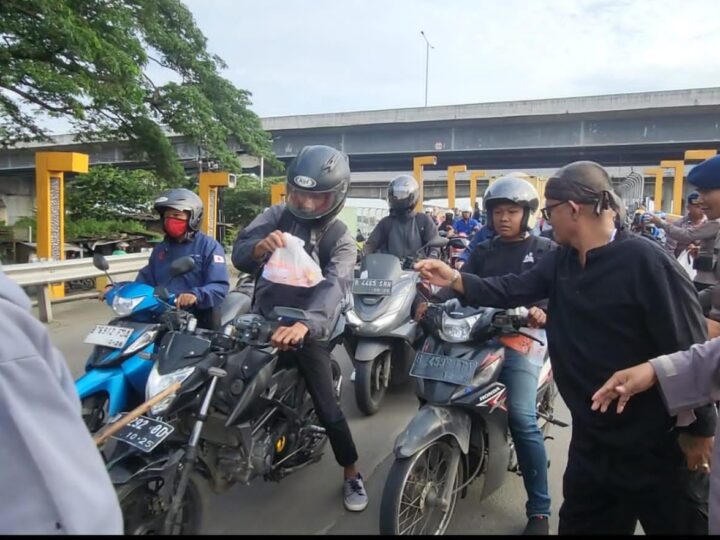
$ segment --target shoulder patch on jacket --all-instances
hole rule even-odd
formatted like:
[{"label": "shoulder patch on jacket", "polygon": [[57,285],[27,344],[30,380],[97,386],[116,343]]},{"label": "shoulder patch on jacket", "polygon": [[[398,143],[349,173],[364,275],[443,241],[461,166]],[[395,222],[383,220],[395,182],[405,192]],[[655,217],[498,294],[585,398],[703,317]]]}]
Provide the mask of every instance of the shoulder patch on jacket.
[{"label": "shoulder patch on jacket", "polygon": [[225,257],[221,255],[217,254],[215,254],[213,258],[214,263],[225,263]]}]

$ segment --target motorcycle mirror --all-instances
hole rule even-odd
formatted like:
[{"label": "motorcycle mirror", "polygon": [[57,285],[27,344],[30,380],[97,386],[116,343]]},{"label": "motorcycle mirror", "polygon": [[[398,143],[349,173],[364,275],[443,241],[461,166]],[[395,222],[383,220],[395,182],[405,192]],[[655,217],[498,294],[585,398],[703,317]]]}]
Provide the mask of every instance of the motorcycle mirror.
[{"label": "motorcycle mirror", "polygon": [[440,236],[438,236],[433,239],[427,244],[427,247],[434,248],[442,248],[446,246],[448,244],[449,240]]},{"label": "motorcycle mirror", "polygon": [[173,278],[187,273],[194,269],[195,263],[193,257],[188,255],[189,256],[182,257],[172,262],[170,266],[169,273],[170,277]]},{"label": "motorcycle mirror", "polygon": [[101,253],[96,252],[93,256],[93,265],[99,270],[105,272],[109,269],[109,265],[105,257]]},{"label": "motorcycle mirror", "polygon": [[159,286],[155,288],[154,292],[156,296],[160,299],[165,302],[169,302],[168,301],[170,297],[170,294],[167,288]]},{"label": "motorcycle mirror", "polygon": [[456,248],[464,248],[466,247],[464,239],[457,237],[454,238],[449,240],[448,243],[451,247]]}]

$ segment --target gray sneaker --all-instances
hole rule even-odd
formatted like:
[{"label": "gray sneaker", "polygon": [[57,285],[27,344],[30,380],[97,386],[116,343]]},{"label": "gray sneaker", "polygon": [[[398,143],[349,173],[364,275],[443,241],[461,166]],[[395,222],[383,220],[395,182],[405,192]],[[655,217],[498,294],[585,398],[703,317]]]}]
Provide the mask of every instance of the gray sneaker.
[{"label": "gray sneaker", "polygon": [[365,490],[362,476],[359,474],[354,478],[346,479],[343,485],[344,501],[344,505],[347,510],[355,512],[363,511],[368,506],[368,497]]}]

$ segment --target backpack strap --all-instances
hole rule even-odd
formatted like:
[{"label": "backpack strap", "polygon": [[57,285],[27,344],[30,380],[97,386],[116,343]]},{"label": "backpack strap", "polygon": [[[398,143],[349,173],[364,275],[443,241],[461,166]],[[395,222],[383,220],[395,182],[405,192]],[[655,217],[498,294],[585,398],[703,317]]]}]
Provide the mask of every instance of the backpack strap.
[{"label": "backpack strap", "polygon": [[318,242],[318,255],[321,269],[323,270],[331,260],[332,252],[333,249],[337,243],[347,231],[347,226],[340,220],[336,218],[326,230]]}]

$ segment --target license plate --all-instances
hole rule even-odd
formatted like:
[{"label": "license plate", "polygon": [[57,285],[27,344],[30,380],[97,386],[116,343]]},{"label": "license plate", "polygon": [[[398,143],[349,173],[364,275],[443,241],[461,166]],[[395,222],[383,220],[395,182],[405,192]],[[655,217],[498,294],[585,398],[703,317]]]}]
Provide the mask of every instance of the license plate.
[{"label": "license plate", "polygon": [[86,343],[119,349],[124,347],[134,330],[132,328],[104,325],[97,325],[86,337],[84,341]]},{"label": "license plate", "polygon": [[444,356],[421,352],[418,352],[416,356],[410,371],[410,375],[420,378],[434,380],[459,385],[469,385],[479,364],[474,360],[466,360],[454,357]]},{"label": "license plate", "polygon": [[366,278],[358,278],[354,280],[353,289],[353,293],[358,294],[384,296],[388,296],[392,294],[392,289],[393,281],[391,280],[374,279]]},{"label": "license plate", "polygon": [[166,423],[153,419],[142,416],[140,416],[122,428],[119,432],[111,437],[124,442],[144,452],[150,452],[164,440],[174,431],[174,427]]}]

